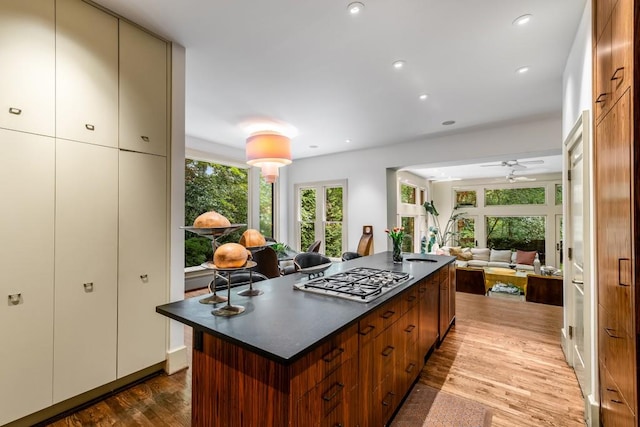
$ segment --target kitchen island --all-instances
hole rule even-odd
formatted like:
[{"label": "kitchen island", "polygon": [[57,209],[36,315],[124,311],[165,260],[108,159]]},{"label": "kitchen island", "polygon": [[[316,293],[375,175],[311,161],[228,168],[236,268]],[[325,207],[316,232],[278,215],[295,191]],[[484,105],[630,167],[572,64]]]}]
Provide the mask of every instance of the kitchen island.
[{"label": "kitchen island", "polygon": [[428,352],[442,339],[455,318],[455,271],[452,257],[406,254],[403,264],[393,264],[390,251],[333,265],[324,275],[329,276],[357,267],[367,267],[408,273],[411,277],[367,304],[293,289],[294,285],[308,279],[303,274],[294,274],[253,284],[264,294],[253,297],[242,297],[234,290],[231,303],[245,306],[244,313],[230,318],[211,315],[212,306],[199,303],[198,297],[157,307],[157,312],[193,327],[192,422],[193,426],[283,426],[340,425],[381,426],[387,422],[418,375]]}]

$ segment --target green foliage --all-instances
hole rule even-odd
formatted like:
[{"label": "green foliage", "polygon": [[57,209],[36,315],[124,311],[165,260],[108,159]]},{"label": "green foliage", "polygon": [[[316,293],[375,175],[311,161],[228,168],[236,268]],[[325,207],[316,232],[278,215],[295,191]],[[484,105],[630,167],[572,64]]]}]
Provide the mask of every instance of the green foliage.
[{"label": "green foliage", "polygon": [[519,250],[534,250],[538,251],[541,262],[544,262],[545,243],[545,230],[546,224],[544,216],[523,216],[521,217],[486,217],[487,243],[487,248]]},{"label": "green foliage", "polygon": [[[248,218],[248,171],[244,169],[189,159],[185,159],[185,225],[192,225],[196,217],[205,212],[213,210],[227,217],[231,223],[246,223]],[[198,265],[210,259],[212,254],[211,243],[210,239],[205,239],[208,243],[207,251],[200,237],[185,231],[185,266]],[[239,230],[218,240],[220,243],[237,242],[244,230]],[[204,256],[206,260],[200,261]]]},{"label": "green foliage", "polygon": [[429,231],[435,235],[436,241],[440,247],[444,246],[450,243],[456,243],[458,238],[458,233],[455,229],[456,221],[465,215],[465,212],[456,212],[459,206],[455,206],[444,228],[441,228],[439,221],[439,213],[434,204],[433,200],[424,203],[423,205],[427,213],[431,215],[433,219],[434,225],[429,227]]},{"label": "green foliage", "polygon": [[[324,231],[324,254],[330,257],[340,257],[343,251],[342,244],[344,215],[343,198],[343,187],[327,187],[324,191],[325,208]],[[304,250],[316,240],[316,208],[318,202],[316,188],[300,189],[300,217],[301,221],[300,228],[300,239],[301,249]]]},{"label": "green foliage", "polygon": [[415,231],[415,217],[401,217],[401,227],[404,228],[405,234],[402,241],[402,252],[414,252],[413,243],[413,238]]},{"label": "green foliage", "polygon": [[259,231],[265,236],[273,236],[273,184],[266,182],[261,176],[260,183],[260,207],[259,212],[260,224]]},{"label": "green foliage", "polygon": [[545,187],[535,187],[533,188],[517,188],[495,189],[485,189],[485,205],[488,206],[522,205],[539,204],[545,204]]},{"label": "green foliage", "polygon": [[556,184],[555,187],[555,205],[562,205],[563,201],[563,193],[562,195],[563,190],[563,186],[560,184]]},{"label": "green foliage", "polygon": [[411,204],[415,204],[416,200],[416,188],[405,184],[401,184],[400,188],[401,198],[401,202],[404,203]]},{"label": "green foliage", "polygon": [[457,223],[458,239],[458,244],[463,247],[468,247],[470,248],[475,247],[475,222],[473,218],[460,218]]},{"label": "green foliage", "polygon": [[476,190],[471,190],[467,191],[455,191],[456,202],[456,206],[463,206],[476,207],[477,205]]}]

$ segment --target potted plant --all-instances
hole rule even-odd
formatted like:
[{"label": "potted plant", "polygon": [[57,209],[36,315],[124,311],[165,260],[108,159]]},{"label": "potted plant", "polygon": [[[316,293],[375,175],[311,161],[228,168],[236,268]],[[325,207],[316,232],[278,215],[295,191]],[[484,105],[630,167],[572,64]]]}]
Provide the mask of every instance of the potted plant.
[{"label": "potted plant", "polygon": [[453,239],[455,240],[459,233],[455,229],[455,225],[457,220],[465,215],[465,212],[457,212],[458,206],[454,207],[450,216],[443,230],[439,222],[439,213],[434,204],[433,200],[424,203],[423,205],[427,213],[432,216],[434,225],[430,226],[429,230],[432,234],[432,239],[435,239],[435,243],[437,243],[438,247],[443,247]]}]

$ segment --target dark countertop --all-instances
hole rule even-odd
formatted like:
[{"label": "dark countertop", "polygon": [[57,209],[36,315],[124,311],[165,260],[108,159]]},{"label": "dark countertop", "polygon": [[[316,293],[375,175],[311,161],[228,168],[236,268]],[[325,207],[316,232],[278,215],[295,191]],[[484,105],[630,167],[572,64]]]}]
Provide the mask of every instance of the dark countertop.
[{"label": "dark countertop", "polygon": [[[231,288],[231,305],[237,304],[245,307],[244,313],[231,317],[212,316],[211,311],[222,304],[212,305],[198,303],[205,296],[200,296],[156,307],[156,312],[183,323],[203,332],[241,346],[283,364],[291,363],[330,337],[349,326],[391,298],[442,267],[454,261],[456,257],[413,254],[405,254],[405,261],[401,264],[393,264],[391,251],[334,264],[325,272],[325,276],[360,266],[408,272],[413,278],[369,303],[362,303],[329,296],[319,295],[293,289],[293,284],[306,280],[308,276],[297,273],[270,280],[254,283],[254,288],[264,291],[260,296],[243,297],[236,294],[245,287]],[[409,262],[406,258],[431,258],[438,262]],[[226,295],[226,291],[218,293]]]}]

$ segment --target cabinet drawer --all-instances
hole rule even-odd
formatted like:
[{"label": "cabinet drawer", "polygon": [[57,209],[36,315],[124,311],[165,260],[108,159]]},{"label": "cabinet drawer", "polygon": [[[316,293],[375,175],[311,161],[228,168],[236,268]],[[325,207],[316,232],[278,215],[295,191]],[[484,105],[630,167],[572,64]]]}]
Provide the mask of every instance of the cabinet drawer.
[{"label": "cabinet drawer", "polygon": [[364,319],[359,322],[359,332],[360,336],[377,336],[396,321],[400,317],[402,308],[402,299],[398,297],[386,303]]},{"label": "cabinet drawer", "polygon": [[604,365],[600,364],[600,415],[601,425],[608,426],[616,426],[620,427],[627,426],[631,427],[636,425],[634,413],[621,395],[617,386]]},{"label": "cabinet drawer", "polygon": [[625,333],[618,322],[615,321],[604,308],[600,304],[599,309],[599,328],[600,358],[610,375],[612,380],[617,384],[617,390],[624,397],[627,402],[635,402],[635,385],[634,376],[629,374],[635,370],[635,352],[632,338]]},{"label": "cabinet drawer", "polygon": [[419,285],[414,285],[409,289],[402,293],[399,297],[401,302],[400,307],[400,314],[403,315],[409,311],[412,308],[418,304],[419,300]]}]

